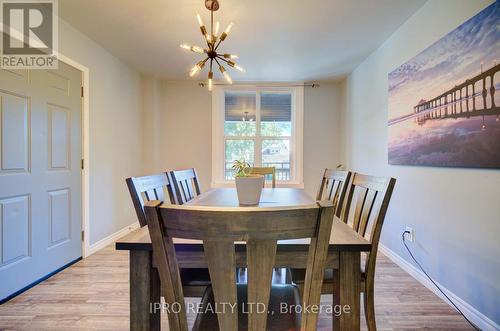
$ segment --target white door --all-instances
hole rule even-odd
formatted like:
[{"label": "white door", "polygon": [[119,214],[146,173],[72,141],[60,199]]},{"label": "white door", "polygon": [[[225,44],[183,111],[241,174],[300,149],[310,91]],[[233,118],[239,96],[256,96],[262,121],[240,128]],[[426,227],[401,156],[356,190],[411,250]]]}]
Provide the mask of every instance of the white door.
[{"label": "white door", "polygon": [[81,98],[82,72],[59,61],[59,70],[0,70],[0,301],[5,299],[54,271],[81,257],[82,253],[81,231],[82,227],[81,178],[82,137],[81,128],[82,115]]}]

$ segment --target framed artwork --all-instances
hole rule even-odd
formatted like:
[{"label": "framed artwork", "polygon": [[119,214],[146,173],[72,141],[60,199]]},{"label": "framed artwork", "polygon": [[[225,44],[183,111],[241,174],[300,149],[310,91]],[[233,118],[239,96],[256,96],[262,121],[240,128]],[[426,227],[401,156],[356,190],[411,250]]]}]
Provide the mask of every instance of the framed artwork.
[{"label": "framed artwork", "polygon": [[500,168],[500,76],[498,72],[500,68],[500,1],[496,1],[416,56],[388,74],[389,92],[388,125],[389,130],[388,151],[389,165],[404,165],[485,168]]}]

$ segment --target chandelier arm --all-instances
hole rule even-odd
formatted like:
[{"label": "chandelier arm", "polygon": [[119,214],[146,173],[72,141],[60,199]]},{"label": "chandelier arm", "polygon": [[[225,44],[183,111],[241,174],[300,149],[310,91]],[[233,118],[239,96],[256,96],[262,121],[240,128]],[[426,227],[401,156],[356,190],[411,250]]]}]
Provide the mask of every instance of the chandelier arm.
[{"label": "chandelier arm", "polygon": [[218,58],[214,58],[215,62],[217,62],[218,67],[219,65],[219,71],[222,72],[222,70],[220,70],[221,66],[222,67],[219,61],[219,60],[216,59]]},{"label": "chandelier arm", "polygon": [[217,55],[217,59],[218,57],[221,61],[222,60],[228,64],[229,64],[229,61],[225,59],[219,55]]},{"label": "chandelier arm", "polygon": [[219,40],[217,44],[214,49],[215,52],[219,46],[222,42],[224,40],[220,39]]},{"label": "chandelier arm", "polygon": [[[203,33],[203,38],[205,41],[207,45],[209,51],[210,49],[211,51],[211,45],[207,38],[206,37],[205,33],[204,35]],[[208,35],[208,32],[207,33]]]}]

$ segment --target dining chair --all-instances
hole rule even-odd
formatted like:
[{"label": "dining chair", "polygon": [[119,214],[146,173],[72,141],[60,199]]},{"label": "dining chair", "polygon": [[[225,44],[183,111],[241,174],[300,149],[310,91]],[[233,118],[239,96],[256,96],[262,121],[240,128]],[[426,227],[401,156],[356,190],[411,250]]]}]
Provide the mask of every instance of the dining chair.
[{"label": "dining chair", "polygon": [[[263,175],[266,179],[267,176],[271,176],[272,189],[276,187],[276,168],[274,167],[250,167],[246,169],[249,171],[249,174]],[[264,184],[265,186],[265,181]]]},{"label": "dining chair", "polygon": [[[276,168],[274,167],[250,167],[246,169],[249,171],[249,174],[263,175],[266,180],[266,176],[271,176],[272,189],[276,187]],[[290,278],[290,272],[288,268],[284,268],[286,277],[284,281],[289,282]],[[282,273],[281,272],[282,268],[275,268],[274,270],[276,274]],[[265,181],[264,182],[264,188],[265,186]]]},{"label": "dining chair", "polygon": [[[374,299],[374,285],[376,260],[380,236],[385,217],[396,181],[394,178],[376,177],[365,175],[358,173],[354,173],[353,178],[348,190],[347,198],[343,215],[342,220],[353,228],[353,230],[366,239],[372,244],[372,248],[370,252],[366,253],[364,266],[362,266],[360,283],[363,296],[365,316],[367,325],[369,331],[376,331],[376,325]],[[333,305],[339,304],[339,277],[338,270],[332,269],[325,269],[324,278],[322,289],[323,294],[333,294]],[[303,281],[299,274],[292,273],[292,279],[294,283],[300,285]],[[339,320],[334,315],[334,331],[339,329]]]},{"label": "dining chair", "polygon": [[[332,201],[336,216],[341,217],[343,207],[345,207],[345,203],[344,203],[348,185],[351,178],[351,172],[347,171],[325,168],[322,178],[316,197],[316,201],[323,201],[327,200]],[[292,268],[287,271],[287,280],[296,280],[299,286],[301,284],[301,279],[303,280],[305,276],[305,269],[300,269]]]},{"label": "dining chair", "polygon": [[174,185],[178,203],[182,205],[191,200],[200,194],[200,187],[198,177],[195,168],[180,170],[175,170],[170,172],[171,177]]},{"label": "dining chair", "polygon": [[[170,172],[170,175],[175,188],[176,194],[176,199],[180,205],[184,204],[191,200],[200,194],[200,187],[198,177],[195,168],[180,170],[175,170]],[[239,268],[235,270],[238,279],[240,279],[240,273],[244,272]]]},{"label": "dining chair", "polygon": [[[162,203],[177,204],[177,200],[174,187],[168,173],[160,173],[152,175],[139,177],[131,177],[126,179],[127,184],[140,226],[142,227],[147,224],[144,209],[145,203],[152,200],[161,201]],[[185,295],[191,297],[201,297],[205,291],[206,287],[210,285],[210,278],[208,269],[196,268],[198,269],[181,269],[181,277]]]},{"label": "dining chair", "polygon": [[[180,238],[202,240],[205,254],[213,285],[208,288],[201,301],[201,306],[194,322],[193,330],[218,330],[223,331],[246,330],[256,331],[267,330],[316,330],[318,312],[311,309],[300,314],[300,310],[294,309],[283,312],[280,308],[283,303],[289,307],[303,304],[308,306],[319,305],[323,271],[328,250],[330,234],[334,215],[332,202],[318,202],[318,208],[309,208],[259,211],[253,208],[240,208],[236,210],[210,209],[194,206],[163,205],[151,201],[146,204],[146,216],[151,235],[153,254],[159,273],[166,304],[171,307],[176,306],[177,310],[168,314],[170,330],[183,331],[188,330],[183,291],[179,278],[179,272],[173,238]],[[301,301],[297,286],[289,284],[272,285],[272,271],[275,261],[278,240],[294,239],[311,237],[307,265],[303,299]],[[233,270],[237,267],[248,266],[248,284],[237,284]],[[236,241],[246,241],[246,251],[234,251]],[[236,305],[238,309],[230,309]]]},{"label": "dining chair", "polygon": [[338,217],[342,217],[342,213],[346,194],[347,190],[351,177],[351,172],[349,171],[338,170],[326,168],[323,175],[322,179],[316,198],[319,201],[328,200],[332,201],[335,209],[335,215]]},{"label": "dining chair", "polygon": [[147,176],[126,178],[126,181],[134,207],[141,227],[145,226],[147,224],[144,211],[144,203],[151,200],[157,200],[174,204],[176,203],[176,198],[174,193],[174,189],[166,173],[155,174]]}]

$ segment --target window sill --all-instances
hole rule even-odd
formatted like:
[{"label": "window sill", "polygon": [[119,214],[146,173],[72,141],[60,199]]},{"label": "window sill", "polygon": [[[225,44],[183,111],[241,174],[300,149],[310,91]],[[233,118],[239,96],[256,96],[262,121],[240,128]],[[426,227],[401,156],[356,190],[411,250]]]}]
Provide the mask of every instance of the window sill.
[{"label": "window sill", "polygon": [[[301,189],[305,188],[303,183],[295,182],[277,182],[276,185],[277,188],[297,188]],[[234,181],[219,181],[215,182],[211,182],[211,188],[232,188],[236,187]],[[265,187],[267,188],[271,188],[271,184],[270,183],[266,183]]]}]

